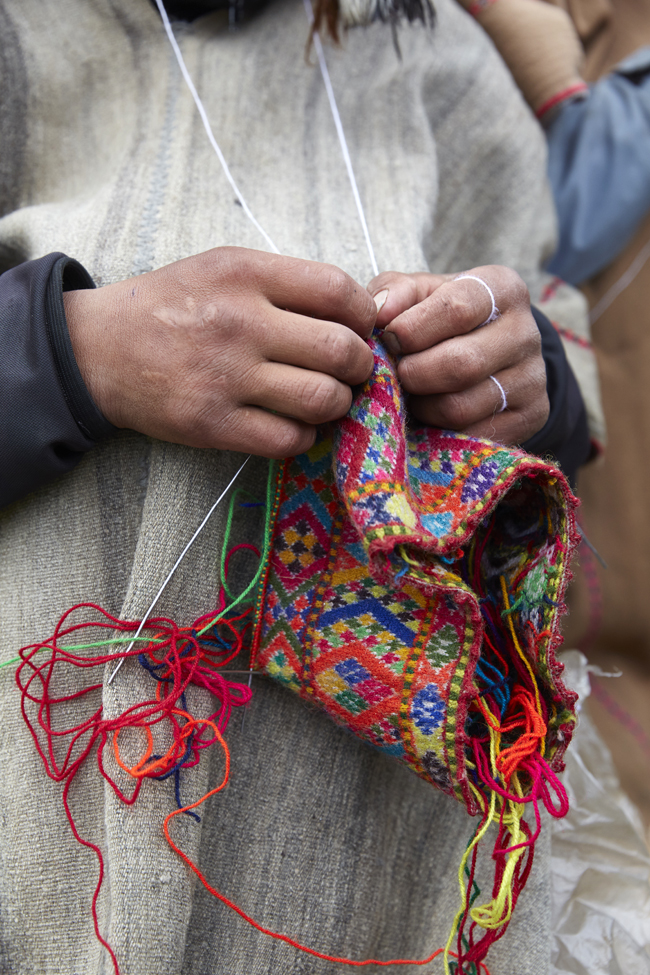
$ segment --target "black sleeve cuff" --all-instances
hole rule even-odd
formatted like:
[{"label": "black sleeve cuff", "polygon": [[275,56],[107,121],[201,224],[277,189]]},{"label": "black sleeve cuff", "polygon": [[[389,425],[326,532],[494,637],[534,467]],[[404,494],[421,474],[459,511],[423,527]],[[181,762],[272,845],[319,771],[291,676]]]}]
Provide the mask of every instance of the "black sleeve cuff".
[{"label": "black sleeve cuff", "polygon": [[63,291],[95,287],[92,280],[81,264],[60,253],[53,253],[9,270],[0,276],[0,343],[3,353],[0,363],[0,412],[2,419],[0,438],[0,507],[7,505],[71,469],[98,440],[116,430],[102,415],[86,389],[73,354],[63,306]]},{"label": "black sleeve cuff", "polygon": [[79,428],[90,440],[97,441],[113,433],[116,429],[101,413],[92,399],[84,383],[75,358],[68,330],[63,301],[63,292],[96,288],[94,282],[83,266],[75,260],[61,255],[52,267],[46,288],[46,313],[45,322],[59,380],[68,407]]},{"label": "black sleeve cuff", "polygon": [[560,337],[549,319],[536,308],[531,308],[542,339],[542,353],[545,361],[547,376],[547,391],[550,404],[550,414],[544,427],[522,445],[525,450],[540,456],[550,456],[561,467],[574,489],[578,470],[590,457],[591,445],[585,408],[577,382],[566,358]]}]

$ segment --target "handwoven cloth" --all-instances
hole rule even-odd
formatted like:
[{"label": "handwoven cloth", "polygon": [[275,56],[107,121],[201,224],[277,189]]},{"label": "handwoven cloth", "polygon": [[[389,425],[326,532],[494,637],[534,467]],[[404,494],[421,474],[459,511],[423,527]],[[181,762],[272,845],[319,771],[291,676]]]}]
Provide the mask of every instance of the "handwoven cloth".
[{"label": "handwoven cloth", "polygon": [[[514,791],[523,804],[547,799],[573,728],[575,695],[564,687],[554,655],[570,554],[576,541],[573,517],[575,502],[561,473],[540,459],[498,444],[432,428],[409,429],[395,365],[378,340],[373,340],[374,372],[357,394],[349,415],[307,453],[286,462],[279,477],[273,525],[273,550],[258,600],[258,619],[251,652],[254,665],[321,708],[363,740],[409,765],[418,775],[464,803],[469,811],[501,823],[497,850],[508,833],[516,848],[532,842],[529,832],[520,833],[521,814],[507,804]],[[507,924],[514,900],[500,920]]]}]

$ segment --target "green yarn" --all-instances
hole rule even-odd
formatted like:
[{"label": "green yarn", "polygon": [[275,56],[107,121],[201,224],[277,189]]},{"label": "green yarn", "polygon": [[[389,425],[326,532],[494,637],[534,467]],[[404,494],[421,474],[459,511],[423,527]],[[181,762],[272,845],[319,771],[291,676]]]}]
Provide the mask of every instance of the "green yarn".
[{"label": "green yarn", "polygon": [[[234,516],[234,509],[237,497],[242,494],[253,497],[246,489],[237,489],[233,494],[230,501],[220,560],[220,582],[231,602],[221,613],[215,615],[196,635],[201,636],[212,627],[228,612],[244,601],[258,583],[269,552],[270,544],[270,527],[274,473],[274,460],[269,461],[266,491],[264,537],[264,543],[259,566],[253,578],[240,595],[234,598],[226,582],[225,564]],[[61,648],[70,651],[89,650],[123,643],[142,642],[149,644],[159,642],[154,637],[140,636],[135,640],[128,634],[121,637],[116,637],[90,643]],[[0,663],[0,669],[6,667],[19,664],[21,660],[20,656]]]}]

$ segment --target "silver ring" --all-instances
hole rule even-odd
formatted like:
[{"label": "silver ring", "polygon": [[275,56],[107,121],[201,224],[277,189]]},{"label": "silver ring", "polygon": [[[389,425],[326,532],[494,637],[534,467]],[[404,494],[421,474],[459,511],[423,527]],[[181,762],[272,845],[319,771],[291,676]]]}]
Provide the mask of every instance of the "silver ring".
[{"label": "silver ring", "polygon": [[499,381],[492,374],[488,377],[494,382],[498,389],[501,395],[501,405],[497,412],[501,413],[506,409],[508,405],[507,398],[505,391],[503,387]]},{"label": "silver ring", "polygon": [[496,320],[499,316],[500,312],[496,304],[495,297],[489,285],[481,278],[475,275],[463,274],[456,277],[454,280],[470,279],[478,282],[488,291],[492,306],[490,314],[486,320],[476,327],[480,328]]}]

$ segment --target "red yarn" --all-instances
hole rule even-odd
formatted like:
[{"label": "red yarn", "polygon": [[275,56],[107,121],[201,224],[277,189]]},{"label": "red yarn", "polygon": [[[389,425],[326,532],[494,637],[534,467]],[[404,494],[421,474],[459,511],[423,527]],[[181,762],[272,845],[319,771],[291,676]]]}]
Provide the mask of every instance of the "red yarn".
[{"label": "red yarn", "polygon": [[[123,803],[133,805],[145,778],[163,779],[180,766],[187,768],[199,763],[200,751],[218,741],[224,751],[226,765],[222,782],[196,802],[174,810],[164,819],[163,830],[170,845],[196,875],[207,890],[259,932],[317,958],[354,967],[405,965],[425,966],[445,951],[440,947],[425,959],[355,960],[324,953],[304,945],[292,937],[263,927],[232,901],[212,887],[198,868],[171,838],[168,825],[175,816],[192,811],[227,785],[230,769],[230,754],[222,734],[226,727],[233,707],[243,706],[251,700],[250,688],[227,680],[217,670],[239,653],[248,622],[238,631],[235,624],[244,621],[251,612],[250,608],[235,617],[217,619],[227,605],[222,589],[216,613],[203,616],[190,627],[179,627],[171,620],[161,617],[148,620],[143,630],[149,641],[139,647],[88,657],[60,644],[62,640],[70,642],[76,634],[95,630],[126,634],[137,632],[139,621],[121,621],[93,603],[78,604],[64,613],[50,639],[21,648],[16,680],[21,693],[21,710],[49,778],[64,783],[62,801],[75,840],[95,853],[100,869],[92,901],[91,911],[96,935],[111,957],[115,975],[119,975],[119,965],[114,952],[99,930],[97,903],[104,876],[104,862],[100,847],[79,835],[69,803],[69,792],[75,776],[94,750],[100,773]],[[64,702],[80,701],[103,689],[103,682],[92,683],[78,691],[61,695],[53,694],[53,678],[65,665],[90,670],[127,657],[136,657],[157,680],[154,698],[129,707],[117,717],[104,719],[102,702],[76,726],[54,728],[53,713]],[[194,718],[181,704],[189,684],[204,687],[217,697],[220,706],[208,718]],[[141,729],[147,742],[139,759],[130,766],[124,762],[119,749],[119,734],[125,727]],[[118,766],[136,780],[132,795],[126,795],[104,766],[103,752],[110,741]],[[164,755],[155,757],[153,728],[165,720],[172,726],[173,742]],[[232,644],[219,647],[209,634],[197,635],[209,626],[224,628],[233,636]],[[82,609],[96,611],[103,619],[78,623],[68,622],[73,613]],[[488,968],[479,961],[479,972],[490,975]],[[62,756],[57,755],[60,742],[64,748]]]},{"label": "red yarn", "polygon": [[[243,635],[233,625],[250,614],[250,609],[237,617],[217,622],[235,635],[234,649],[211,646],[207,637],[198,637],[196,632],[214,620],[218,614],[203,617],[191,627],[181,628],[166,618],[150,619],[145,627],[151,641],[144,647],[87,657],[59,645],[61,640],[70,640],[78,632],[93,630],[129,633],[137,631],[139,622],[122,622],[93,603],[75,605],[63,615],[50,639],[22,648],[16,678],[21,694],[21,710],[49,778],[64,783],[62,801],[73,835],[80,844],[93,850],[99,863],[99,876],[92,900],[92,916],[96,936],[110,954],[116,974],[120,972],[115,954],[100,932],[97,914],[97,902],[104,875],[103,856],[98,846],[79,835],[69,803],[69,791],[76,775],[90,754],[95,750],[99,771],[121,801],[129,805],[135,802],[144,778],[162,779],[182,763],[185,768],[198,763],[201,750],[220,740],[233,708],[247,704],[252,696],[248,687],[224,679],[216,670],[240,651]],[[78,725],[62,728],[54,727],[53,714],[57,705],[72,701],[82,701],[104,687],[102,682],[93,683],[79,691],[62,695],[53,694],[53,677],[67,665],[84,669],[100,667],[125,657],[139,657],[148,670],[154,669],[157,682],[155,698],[132,706],[115,718],[105,719],[101,702]],[[219,707],[208,719],[195,719],[180,705],[189,683],[208,689],[218,699]],[[148,743],[139,762],[129,768],[121,760],[118,747],[119,732],[126,727],[143,729]],[[133,793],[128,797],[105,769],[102,752],[111,738],[118,764],[137,780]],[[171,723],[174,741],[163,757],[153,759],[153,727],[164,721]],[[79,608],[98,612],[104,620],[65,625]],[[59,744],[63,744],[63,755],[57,756]],[[225,601],[221,593],[219,612]]]},{"label": "red yarn", "polygon": [[[375,959],[355,960],[344,957],[331,955],[309,947],[285,934],[271,930],[258,923],[239,906],[213,887],[195,864],[173,841],[169,832],[169,823],[176,816],[199,807],[206,799],[222,790],[228,782],[230,767],[230,753],[225,741],[217,730],[217,736],[224,751],[225,759],[225,771],[221,783],[197,801],[183,808],[174,810],[164,819],[163,828],[166,837],[171,847],[179,855],[198,878],[207,891],[236,913],[245,921],[259,932],[289,945],[305,953],[329,962],[338,963],[353,967],[363,967],[371,965],[386,967],[394,965],[405,965],[424,966],[443,953],[444,949],[440,948],[424,959],[399,959],[381,960]],[[490,975],[488,968],[480,962],[479,967],[486,975]],[[449,952],[455,958],[459,957],[453,952]]]}]

